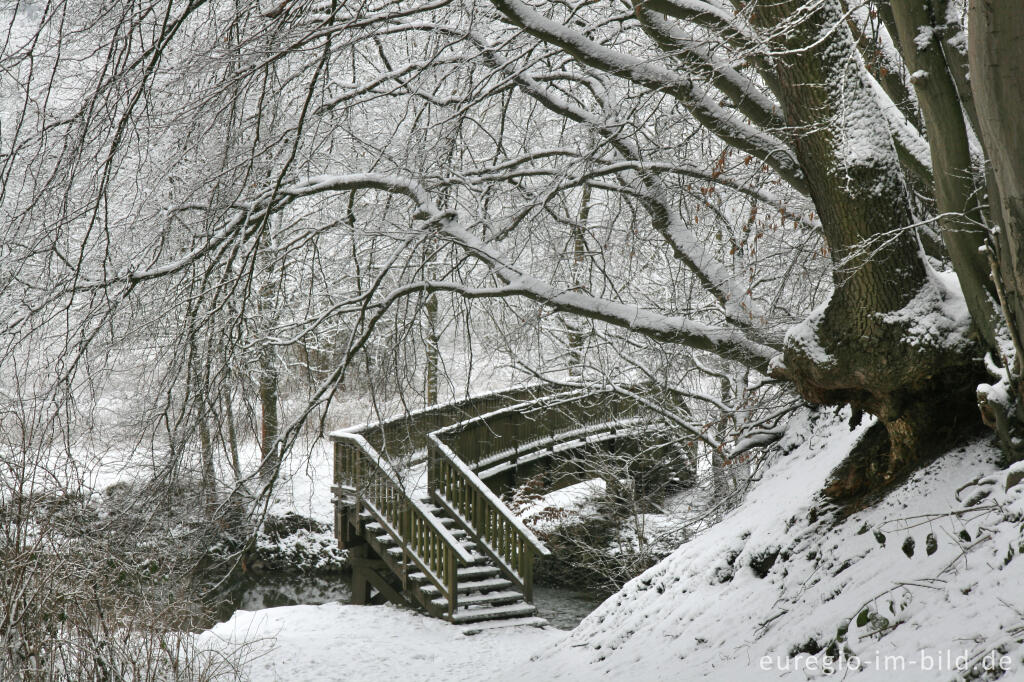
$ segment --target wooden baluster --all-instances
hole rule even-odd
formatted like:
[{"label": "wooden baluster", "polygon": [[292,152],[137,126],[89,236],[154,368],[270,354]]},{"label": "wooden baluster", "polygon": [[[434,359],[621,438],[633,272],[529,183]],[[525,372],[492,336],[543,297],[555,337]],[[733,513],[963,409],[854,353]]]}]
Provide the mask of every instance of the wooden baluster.
[{"label": "wooden baluster", "polygon": [[469,510],[469,504],[467,499],[465,490],[453,467],[450,470],[452,485],[452,501],[453,505],[459,512],[462,517],[472,519],[466,515]]},{"label": "wooden baluster", "polygon": [[357,519],[362,510],[364,497],[366,493],[364,481],[362,480],[363,476],[362,471],[362,461],[361,456],[357,453],[353,458],[353,487],[357,489],[356,500],[356,509]]},{"label": "wooden baluster", "polygon": [[411,510],[408,505],[403,504],[400,512],[399,521],[399,533],[402,539],[402,552],[403,572],[401,576],[403,589],[408,589],[408,582],[409,568],[411,561],[410,552],[415,553],[415,546],[411,544],[410,539],[412,528],[412,519]]},{"label": "wooden baluster", "polygon": [[481,515],[481,533],[491,547],[494,546],[493,538],[490,531],[490,509],[481,503],[479,493],[476,497],[479,504]]},{"label": "wooden baluster", "polygon": [[453,489],[458,501],[458,508],[463,518],[472,520],[473,503],[468,490],[458,473],[452,466]]},{"label": "wooden baluster", "polygon": [[485,511],[482,504],[480,504],[478,491],[474,490],[469,492],[472,500],[472,524],[474,528],[485,540],[487,539],[484,521],[485,518],[484,513]]},{"label": "wooden baluster", "polygon": [[440,563],[440,558],[438,554],[438,545],[435,538],[430,538],[428,543],[430,555],[430,559],[431,565],[436,566]]},{"label": "wooden baluster", "polygon": [[497,546],[494,529],[494,517],[493,508],[487,505],[486,510],[486,520],[487,536],[490,542],[491,546],[497,549]]},{"label": "wooden baluster", "polygon": [[517,534],[513,528],[510,528],[506,561],[513,571],[517,570],[516,552],[517,538]]},{"label": "wooden baluster", "polygon": [[445,497],[449,502],[454,504],[455,495],[454,486],[454,481],[450,464],[447,460],[444,460]]}]

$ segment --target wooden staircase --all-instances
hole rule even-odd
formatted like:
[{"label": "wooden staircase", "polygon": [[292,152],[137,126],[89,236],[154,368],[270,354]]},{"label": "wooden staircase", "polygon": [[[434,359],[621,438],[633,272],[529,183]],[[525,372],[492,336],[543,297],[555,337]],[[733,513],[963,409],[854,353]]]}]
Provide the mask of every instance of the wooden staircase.
[{"label": "wooden staircase", "polygon": [[[547,621],[536,616],[536,607],[525,600],[523,590],[502,574],[502,570],[484,553],[466,530],[459,528],[456,519],[424,499],[419,503],[446,529],[470,558],[457,568],[454,608],[447,594],[432,582],[427,572],[422,571],[388,530],[369,511],[357,512],[354,505],[342,506],[346,509],[342,514],[347,527],[342,534],[342,542],[350,549],[353,569],[353,604],[370,604],[388,601],[409,606],[417,606],[431,615],[458,624],[478,624],[485,621],[501,620],[503,625],[546,625]],[[497,623],[486,623],[489,628]]]}]

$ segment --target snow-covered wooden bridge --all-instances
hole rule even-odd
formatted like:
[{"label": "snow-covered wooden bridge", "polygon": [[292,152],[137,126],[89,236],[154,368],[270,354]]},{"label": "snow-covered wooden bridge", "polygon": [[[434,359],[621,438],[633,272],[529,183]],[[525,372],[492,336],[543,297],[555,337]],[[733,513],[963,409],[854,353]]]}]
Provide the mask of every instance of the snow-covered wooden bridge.
[{"label": "snow-covered wooden bridge", "polygon": [[455,623],[542,624],[533,605],[533,559],[550,551],[501,500],[497,494],[529,479],[550,491],[581,480],[587,455],[645,431],[663,428],[664,424],[617,391],[570,391],[534,386],[479,396],[414,412],[399,418],[331,433],[334,455],[335,530],[339,543],[350,551],[354,603],[392,602],[422,608],[432,615]]}]

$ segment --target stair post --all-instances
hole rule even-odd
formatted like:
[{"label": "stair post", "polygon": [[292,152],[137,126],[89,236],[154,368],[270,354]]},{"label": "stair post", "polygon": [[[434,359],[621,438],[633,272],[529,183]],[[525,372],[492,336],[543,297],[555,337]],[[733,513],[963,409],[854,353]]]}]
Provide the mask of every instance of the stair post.
[{"label": "stair post", "polygon": [[524,543],[522,558],[522,570],[523,592],[524,600],[528,603],[533,603],[533,549],[528,543]]},{"label": "stair post", "polygon": [[408,578],[410,561],[409,552],[409,547],[411,532],[411,512],[407,501],[403,503],[399,526],[399,533],[402,540],[402,563],[403,569],[401,577],[403,590],[408,590]]},{"label": "stair post", "polygon": [[428,439],[427,446],[427,477],[428,495],[432,497],[437,487],[437,465],[438,457],[436,451],[436,445]]},{"label": "stair post", "polygon": [[448,612],[449,618],[452,618],[457,607],[458,571],[458,566],[455,554],[454,549],[446,546],[445,557],[447,584],[447,588],[449,595],[449,605]]},{"label": "stair post", "polygon": [[349,548],[352,573],[350,587],[352,605],[368,605],[370,596],[370,587],[366,572],[366,564],[369,547],[364,543]]}]

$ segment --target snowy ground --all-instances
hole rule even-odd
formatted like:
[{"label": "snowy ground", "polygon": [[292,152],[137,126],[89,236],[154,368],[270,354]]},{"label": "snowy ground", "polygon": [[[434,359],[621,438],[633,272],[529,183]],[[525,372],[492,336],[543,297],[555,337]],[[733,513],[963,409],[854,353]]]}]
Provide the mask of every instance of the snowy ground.
[{"label": "snowy ground", "polygon": [[359,606],[327,604],[319,606],[295,606],[236,613],[232,619],[201,635],[200,645],[232,647],[246,642],[244,673],[254,682],[329,682],[333,681],[388,682],[411,680],[418,682],[449,682],[491,680],[520,680],[519,670],[533,652],[564,639],[566,632],[552,628],[521,627],[483,632],[469,637],[458,626],[390,606]]},{"label": "snowy ground", "polygon": [[961,680],[957,665],[1006,668],[1003,680],[1024,680],[1024,547],[1021,524],[1024,514],[1024,466],[997,471],[992,450],[982,442],[950,453],[923,469],[876,506],[840,520],[821,503],[817,493],[867,425],[851,433],[840,416],[797,428],[790,453],[778,459],[739,508],[608,600],[569,635],[556,630],[497,631],[466,638],[454,626],[390,608],[344,606],[294,607],[239,614],[207,635],[277,639],[264,642],[266,654],[248,664],[254,680],[410,679],[425,680],[690,680],[816,679],[829,665],[839,673],[827,679],[886,680]]}]

